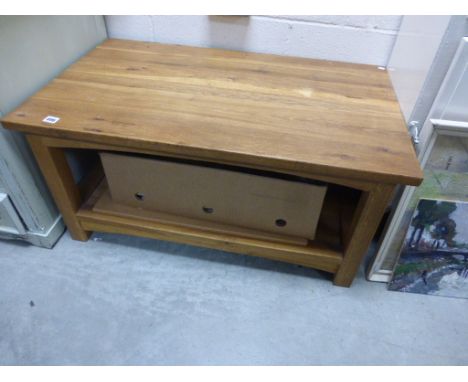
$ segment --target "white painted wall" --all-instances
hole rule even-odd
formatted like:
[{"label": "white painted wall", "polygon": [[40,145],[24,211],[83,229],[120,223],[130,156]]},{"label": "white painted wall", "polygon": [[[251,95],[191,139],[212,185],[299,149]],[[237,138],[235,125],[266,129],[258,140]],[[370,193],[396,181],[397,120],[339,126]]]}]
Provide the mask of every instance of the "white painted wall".
[{"label": "white painted wall", "polygon": [[386,66],[401,22],[401,16],[105,16],[109,37],[116,38],[229,49],[350,62]]}]

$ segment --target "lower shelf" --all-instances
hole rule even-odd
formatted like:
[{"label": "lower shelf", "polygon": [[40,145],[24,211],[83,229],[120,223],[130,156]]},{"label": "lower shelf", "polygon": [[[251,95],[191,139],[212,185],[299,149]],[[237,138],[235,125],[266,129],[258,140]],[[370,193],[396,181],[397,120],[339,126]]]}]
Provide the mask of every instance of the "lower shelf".
[{"label": "lower shelf", "polygon": [[[88,199],[76,214],[84,230],[132,235],[170,241],[249,255],[258,256],[280,261],[297,264],[335,273],[342,261],[342,253],[325,240],[320,241],[320,234],[316,235],[318,240],[310,241],[305,245],[280,242],[274,240],[241,236],[237,234],[222,233],[207,229],[202,226],[198,227],[190,227],[151,220],[142,218],[126,217],[112,212],[112,204],[105,213],[92,209],[101,198],[106,197],[107,186],[104,181]],[[334,236],[340,236],[338,231]]]}]

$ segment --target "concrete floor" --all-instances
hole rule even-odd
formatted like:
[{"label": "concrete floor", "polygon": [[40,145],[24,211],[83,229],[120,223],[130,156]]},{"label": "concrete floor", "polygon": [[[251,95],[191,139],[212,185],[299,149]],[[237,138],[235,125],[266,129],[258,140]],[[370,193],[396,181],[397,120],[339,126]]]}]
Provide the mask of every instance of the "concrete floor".
[{"label": "concrete floor", "polygon": [[468,300],[389,292],[384,284],[366,282],[362,273],[350,289],[334,287],[325,274],[294,266],[256,258],[150,240],[115,235],[97,234],[87,243],[72,241],[66,233],[52,251],[7,241],[0,241],[0,364],[53,365],[71,364],[236,365],[255,365],[444,364],[468,364]]}]

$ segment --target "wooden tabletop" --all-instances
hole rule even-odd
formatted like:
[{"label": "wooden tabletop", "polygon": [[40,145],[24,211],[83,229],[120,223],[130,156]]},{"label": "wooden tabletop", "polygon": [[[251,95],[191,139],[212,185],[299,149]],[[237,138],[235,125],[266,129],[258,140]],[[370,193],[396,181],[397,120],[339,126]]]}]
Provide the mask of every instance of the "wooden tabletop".
[{"label": "wooden tabletop", "polygon": [[[3,119],[5,127],[29,133],[140,148],[210,160],[221,160],[234,163],[379,182],[418,185],[423,177],[386,71],[373,66],[221,50],[110,39],[106,41],[67,69],[40,91]],[[47,124],[42,120],[49,115],[61,118],[56,124]]]}]

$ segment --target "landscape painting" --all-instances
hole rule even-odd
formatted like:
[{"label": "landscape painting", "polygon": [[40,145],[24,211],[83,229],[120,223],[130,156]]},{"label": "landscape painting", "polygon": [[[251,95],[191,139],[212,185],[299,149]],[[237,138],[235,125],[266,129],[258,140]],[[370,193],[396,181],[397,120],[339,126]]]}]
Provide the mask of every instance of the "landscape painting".
[{"label": "landscape painting", "polygon": [[389,285],[389,290],[463,298],[468,298],[468,203],[462,202],[442,200],[420,199],[407,232],[399,260],[394,272],[392,280]]}]

